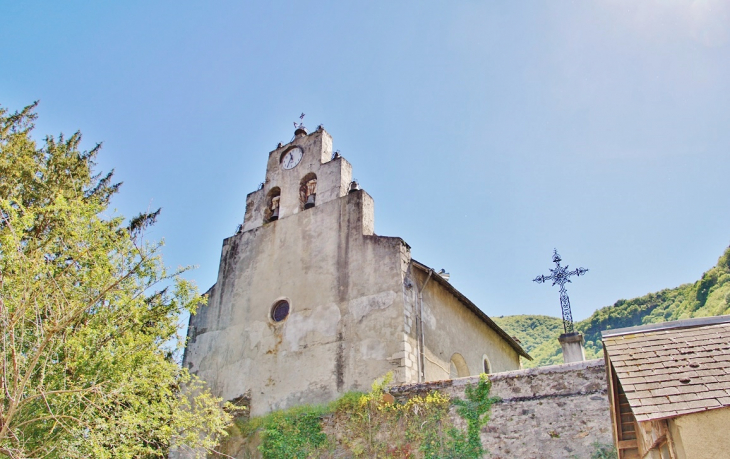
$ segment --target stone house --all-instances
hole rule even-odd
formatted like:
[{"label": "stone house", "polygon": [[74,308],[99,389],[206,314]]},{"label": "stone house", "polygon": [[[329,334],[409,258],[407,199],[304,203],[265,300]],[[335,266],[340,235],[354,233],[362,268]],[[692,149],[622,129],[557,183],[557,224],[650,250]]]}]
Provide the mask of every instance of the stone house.
[{"label": "stone house", "polygon": [[620,459],[648,458],[653,459],[696,459],[730,457],[730,438],[726,432],[730,422],[730,316],[691,319],[612,330],[602,332],[614,439]]},{"label": "stone house", "polygon": [[251,416],[306,403],[330,401],[346,391],[368,389],[373,380],[392,370],[395,384],[404,384],[520,369],[520,357],[531,359],[521,346],[447,281],[446,276],[411,258],[409,246],[401,239],[374,234],[374,200],[352,180],[352,167],[341,155],[332,153],[332,137],[321,126],[310,135],[300,126],[292,141],[269,152],[265,183],[247,196],[245,216],[241,230],[223,242],[217,283],[207,292],[208,304],[190,318],[187,343],[183,364],[209,384],[214,394],[249,406]]}]

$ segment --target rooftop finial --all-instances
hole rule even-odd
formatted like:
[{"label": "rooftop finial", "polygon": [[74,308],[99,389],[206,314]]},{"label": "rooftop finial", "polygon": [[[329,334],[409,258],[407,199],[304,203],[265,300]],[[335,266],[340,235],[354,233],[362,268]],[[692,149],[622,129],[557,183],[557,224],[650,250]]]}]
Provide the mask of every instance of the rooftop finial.
[{"label": "rooftop finial", "polygon": [[306,128],[303,123],[303,120],[306,114],[302,112],[300,116],[299,115],[300,123],[294,122],[295,132],[295,136],[306,135],[308,134]]}]

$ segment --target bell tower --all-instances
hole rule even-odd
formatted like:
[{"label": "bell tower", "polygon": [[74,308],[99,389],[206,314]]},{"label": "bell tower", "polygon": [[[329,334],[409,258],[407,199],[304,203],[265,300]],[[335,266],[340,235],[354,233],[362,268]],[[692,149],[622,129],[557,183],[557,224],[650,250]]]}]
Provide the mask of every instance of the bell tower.
[{"label": "bell tower", "polygon": [[488,355],[493,369],[518,369],[520,354],[529,357],[513,340],[472,303],[450,285],[446,277],[411,259],[409,246],[400,238],[374,235],[374,200],[352,180],[352,167],[341,155],[332,153],[332,138],[321,126],[310,134],[299,124],[292,141],[269,152],[264,185],[247,196],[245,218],[240,231],[223,241],[217,283],[207,292],[208,304],[191,316],[183,365],[208,383],[215,395],[248,406],[250,415],[255,416],[301,404],[330,402],[346,391],[368,389],[374,379],[392,371],[395,384],[449,378],[449,363],[460,357],[459,377],[470,373],[468,368],[481,368]]},{"label": "bell tower", "polygon": [[341,155],[333,159],[332,150],[332,138],[321,125],[311,134],[307,134],[305,127],[301,126],[296,129],[294,139],[289,143],[278,147],[269,153],[266,175],[263,188],[247,195],[246,210],[242,231],[247,231],[273,221],[285,218],[306,210],[323,204],[346,195],[349,189],[352,176],[352,167]]},{"label": "bell tower", "polygon": [[310,134],[299,124],[291,142],[279,146],[268,154],[266,177],[262,187],[247,195],[244,221],[240,231],[224,241],[217,282],[208,292],[208,304],[190,319],[187,345],[183,364],[210,384],[214,392],[227,400],[237,399],[250,400],[250,414],[256,415],[302,403],[328,402],[344,391],[366,389],[375,378],[395,369],[397,381],[406,382],[406,370],[401,361],[404,344],[403,282],[409,258],[408,246],[399,238],[374,236],[374,204],[372,198],[352,182],[352,167],[342,156],[333,154],[332,137],[320,126]]}]

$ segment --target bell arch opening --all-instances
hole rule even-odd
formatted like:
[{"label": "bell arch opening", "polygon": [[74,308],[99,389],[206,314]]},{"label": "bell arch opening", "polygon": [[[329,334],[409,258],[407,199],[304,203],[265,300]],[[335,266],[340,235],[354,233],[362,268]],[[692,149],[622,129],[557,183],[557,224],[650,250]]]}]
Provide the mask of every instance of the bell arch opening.
[{"label": "bell arch opening", "polygon": [[278,220],[279,216],[280,200],[281,192],[279,187],[274,187],[268,192],[266,200],[266,208],[264,212],[264,222],[270,222]]},{"label": "bell arch opening", "polygon": [[308,209],[315,206],[316,202],[316,196],[317,178],[316,174],[310,172],[303,177],[300,183],[300,210]]}]

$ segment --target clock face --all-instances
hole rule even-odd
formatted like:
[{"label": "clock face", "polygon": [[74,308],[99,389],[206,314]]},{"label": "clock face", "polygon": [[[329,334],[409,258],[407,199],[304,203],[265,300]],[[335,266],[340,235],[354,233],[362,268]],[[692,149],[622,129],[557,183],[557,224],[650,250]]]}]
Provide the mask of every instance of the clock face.
[{"label": "clock face", "polygon": [[291,169],[297,166],[301,160],[303,156],[303,151],[300,147],[296,147],[291,149],[284,154],[281,159],[281,164],[284,169]]}]

